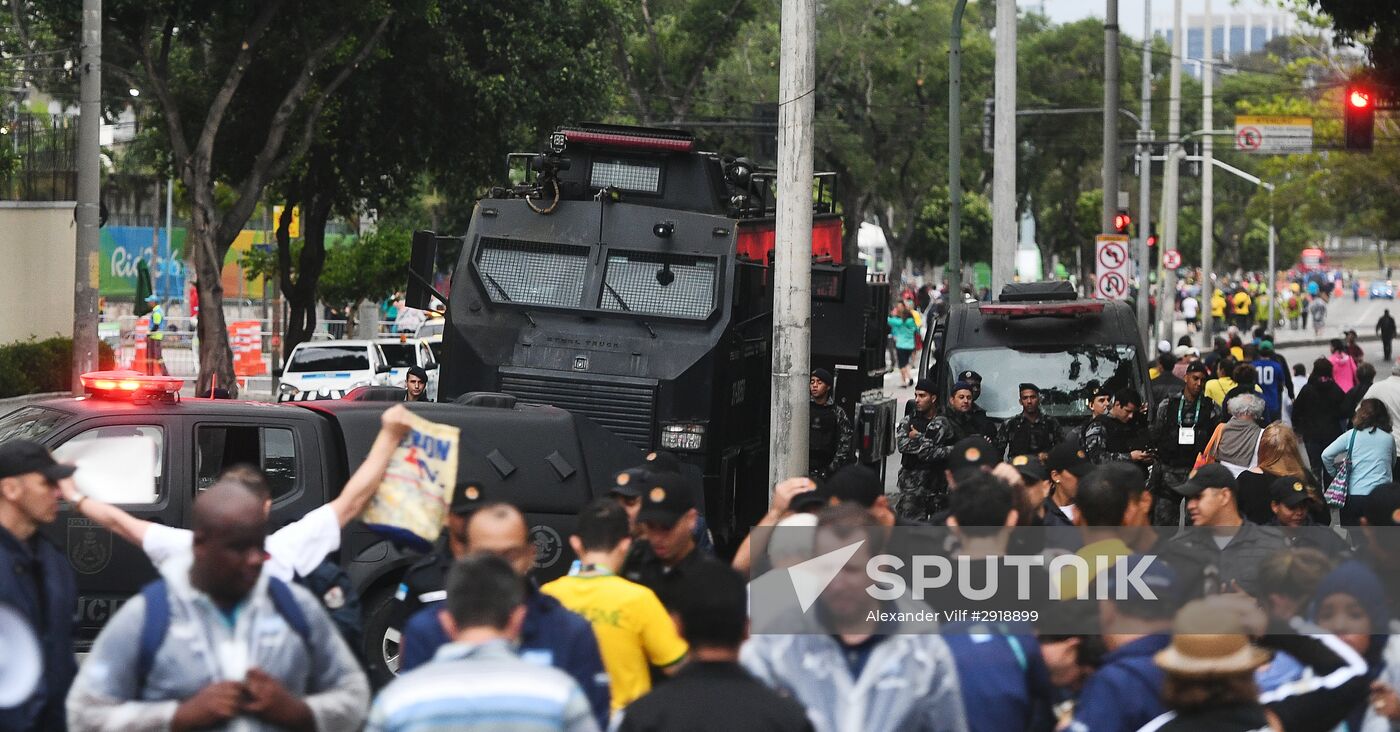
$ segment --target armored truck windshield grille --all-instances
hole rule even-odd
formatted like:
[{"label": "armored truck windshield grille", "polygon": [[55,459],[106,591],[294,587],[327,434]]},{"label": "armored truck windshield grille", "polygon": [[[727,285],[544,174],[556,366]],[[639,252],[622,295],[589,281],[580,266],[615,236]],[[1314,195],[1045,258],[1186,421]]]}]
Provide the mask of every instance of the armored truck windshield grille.
[{"label": "armored truck windshield grille", "polygon": [[596,160],[591,164],[590,185],[595,188],[616,188],[624,191],[654,194],[660,193],[661,166],[659,164],[627,160]]},{"label": "armored truck windshield grille", "polygon": [[569,245],[482,237],[476,259],[476,266],[489,295],[494,302],[571,307],[581,306],[588,251],[586,247]]},{"label": "armored truck windshield grille", "polygon": [[717,261],[713,259],[637,252],[612,254],[608,257],[604,288],[600,298],[600,309],[634,312],[652,315],[699,319],[708,317],[714,306]]},{"label": "armored truck windshield grille", "polygon": [[650,449],[652,445],[652,426],[654,418],[655,386],[650,384],[630,383],[594,378],[582,378],[504,369],[500,373],[500,391],[514,396],[521,402],[555,406],[586,417],[640,449]]}]

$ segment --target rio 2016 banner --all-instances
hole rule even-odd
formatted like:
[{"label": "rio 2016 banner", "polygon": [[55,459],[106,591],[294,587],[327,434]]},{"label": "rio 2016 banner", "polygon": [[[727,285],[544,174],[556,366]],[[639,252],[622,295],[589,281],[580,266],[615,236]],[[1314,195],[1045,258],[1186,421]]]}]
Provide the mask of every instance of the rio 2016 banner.
[{"label": "rio 2016 banner", "polygon": [[[166,245],[165,228],[121,226],[108,226],[100,229],[100,296],[108,298],[130,298],[135,296],[138,260],[145,260],[150,270],[156,295],[163,300],[182,300],[187,289],[187,278],[190,268],[185,255],[186,230],[178,227],[172,230],[170,247]],[[226,297],[262,298],[263,286],[261,280],[249,283],[243,278],[238,262],[241,256],[254,246],[263,242],[264,231],[243,230],[238,236],[225,259],[222,280]]]}]

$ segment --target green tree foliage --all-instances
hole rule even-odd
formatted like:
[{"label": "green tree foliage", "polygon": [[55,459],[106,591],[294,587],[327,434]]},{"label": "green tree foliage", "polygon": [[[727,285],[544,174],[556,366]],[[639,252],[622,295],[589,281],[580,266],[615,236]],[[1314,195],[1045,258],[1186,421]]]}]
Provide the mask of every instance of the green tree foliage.
[{"label": "green tree foliage", "polygon": [[[947,186],[932,190],[916,225],[916,233],[909,241],[905,255],[913,260],[935,265],[946,265],[949,254],[949,215],[950,207]],[[989,261],[991,256],[992,213],[990,198],[976,191],[965,191],[962,198],[960,226],[960,245],[962,258],[967,262]]]},{"label": "green tree foliage", "polygon": [[405,280],[411,246],[411,231],[399,229],[383,229],[360,238],[357,242],[331,248],[327,254],[325,269],[320,279],[321,300],[330,307],[352,309],[362,301],[379,301],[402,289]]}]

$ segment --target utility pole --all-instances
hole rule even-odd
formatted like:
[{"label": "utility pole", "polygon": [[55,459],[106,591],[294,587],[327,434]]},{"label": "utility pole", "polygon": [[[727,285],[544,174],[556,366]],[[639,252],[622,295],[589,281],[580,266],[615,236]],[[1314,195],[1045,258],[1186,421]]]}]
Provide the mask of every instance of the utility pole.
[{"label": "utility pole", "polygon": [[[1150,273],[1158,267],[1158,261],[1149,261],[1148,240],[1151,228],[1151,83],[1152,75],[1151,52],[1151,0],[1144,0],[1144,24],[1141,83],[1141,111],[1139,129],[1139,236],[1137,260],[1139,264],[1139,293],[1150,292]],[[1152,342],[1149,300],[1147,296],[1140,296],[1137,301],[1137,314],[1139,326],[1142,330],[1145,354],[1153,353],[1150,347]],[[1166,307],[1168,302],[1159,296],[1158,308]]]},{"label": "utility pole", "polygon": [[949,137],[948,164],[949,212],[949,260],[947,270],[948,289],[947,294],[949,307],[962,303],[962,266],[960,232],[962,189],[960,176],[961,172],[961,95],[961,24],[967,0],[956,0],[951,19],[949,42],[949,76],[948,133]]},{"label": "utility pole", "polygon": [[[1202,294],[1202,308],[1208,308],[1211,301],[1214,284],[1213,277],[1213,119],[1213,24],[1211,0],[1205,0],[1204,9],[1205,25],[1202,68],[1203,97],[1202,106],[1202,127],[1205,132],[1202,142],[1202,200],[1201,204],[1202,220],[1201,236]],[[1211,347],[1212,325],[1209,318],[1203,318],[1204,348]]]},{"label": "utility pole", "polygon": [[1016,196],[1016,176],[1017,10],[1015,0],[997,0],[996,17],[996,32],[993,194],[993,225],[992,288],[993,298],[1007,284],[1013,281],[1017,243]]},{"label": "utility pole", "polygon": [[[1182,57],[1184,50],[1182,22],[1182,0],[1173,0],[1173,29],[1169,79],[1168,126],[1161,213],[1163,228],[1159,247],[1165,250],[1178,250],[1178,236],[1179,180],[1181,87]],[[1175,272],[1170,270],[1163,279],[1163,299],[1159,300],[1159,338],[1173,343],[1174,309],[1166,307],[1166,297],[1174,301],[1176,281]],[[1209,347],[1209,292],[1203,289],[1200,304],[1201,319],[1206,337],[1203,350]]]},{"label": "utility pole", "polygon": [[781,19],[778,160],[778,185],[776,215],[776,242],[774,272],[773,349],[770,424],[769,488],[788,477],[808,474],[811,291],[810,286],[812,224],[813,128],[815,69],[815,0],[782,0]]},{"label": "utility pole", "polygon": [[[1114,233],[1114,218],[1117,212],[1119,184],[1118,157],[1118,122],[1117,118],[1120,101],[1120,57],[1119,53],[1118,0],[1107,0],[1106,19],[1104,27],[1104,61],[1103,158],[1102,178],[1103,188],[1102,223],[1101,231],[1106,234]],[[1145,293],[1138,291],[1139,300]]]},{"label": "utility pole", "polygon": [[83,0],[82,9],[80,58],[80,111],[78,137],[78,174],[73,339],[72,389],[75,396],[84,393],[79,375],[97,369],[98,359],[99,228],[100,170],[101,56],[101,0]]}]

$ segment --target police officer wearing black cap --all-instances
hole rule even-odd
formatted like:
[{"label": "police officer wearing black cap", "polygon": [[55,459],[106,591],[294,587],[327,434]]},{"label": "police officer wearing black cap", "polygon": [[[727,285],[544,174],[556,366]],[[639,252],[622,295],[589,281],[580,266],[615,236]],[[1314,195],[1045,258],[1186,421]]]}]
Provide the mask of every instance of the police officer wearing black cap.
[{"label": "police officer wearing black cap", "polygon": [[434,550],[413,564],[405,574],[396,594],[398,605],[392,615],[394,626],[401,629],[404,622],[424,605],[446,599],[446,577],[454,561],[469,554],[467,528],[473,512],[486,502],[484,487],[481,483],[472,481],[458,484],[452,495],[446,527],[441,533]]},{"label": "police officer wearing black cap", "polygon": [[990,440],[994,439],[999,425],[998,421],[988,416],[986,410],[976,403],[981,394],[983,378],[979,373],[971,370],[965,370],[958,375],[957,381],[967,383],[971,389],[972,401],[971,407],[968,411],[977,427],[976,432],[986,437]]},{"label": "police officer wearing black cap", "polygon": [[854,462],[854,432],[848,415],[836,402],[833,395],[834,379],[830,371],[823,367],[812,370],[809,386],[810,397],[809,476],[825,479],[843,466]]},{"label": "police officer wearing black cap", "polygon": [[39,533],[39,528],[57,519],[60,495],[59,482],[71,480],[75,467],[57,463],[45,447],[29,440],[15,439],[0,445],[0,598],[11,604],[38,636],[42,654],[42,677],[33,692],[17,706],[0,709],[0,730],[65,730],[65,699],[77,671],[73,650],[74,615],[77,608],[76,576],[63,551]]},{"label": "police officer wearing black cap", "polygon": [[428,377],[426,370],[416,365],[408,368],[405,381],[405,402],[424,402],[428,401],[427,391]]},{"label": "police officer wearing black cap", "polygon": [[1264,525],[1278,527],[1289,547],[1298,548],[1314,548],[1333,558],[1344,557],[1352,552],[1352,547],[1328,526],[1317,523],[1308,512],[1315,501],[1302,477],[1283,476],[1275,479],[1269,486],[1270,509],[1273,515]]},{"label": "police officer wearing black cap", "polygon": [[1186,481],[1197,457],[1205,448],[1219,423],[1218,407],[1203,392],[1207,369],[1199,360],[1187,365],[1182,393],[1162,400],[1159,404],[1151,428],[1151,444],[1156,450],[1156,460],[1150,471],[1149,487],[1154,495],[1153,524],[1168,526],[1179,524],[1181,497],[1171,488]]},{"label": "police officer wearing black cap", "polygon": [[945,507],[947,490],[945,474],[947,460],[955,441],[955,430],[947,418],[938,414],[935,408],[936,388],[930,379],[921,379],[915,386],[912,412],[903,419],[896,428],[896,446],[901,455],[901,465],[897,479],[898,493],[894,507],[897,515],[920,522]]},{"label": "police officer wearing black cap", "polygon": [[1083,446],[1085,433],[1093,420],[1107,413],[1112,403],[1113,394],[1107,386],[1091,382],[1092,387],[1087,405],[1089,410],[1089,420],[1078,428],[1075,436],[1079,445]]},{"label": "police officer wearing black cap", "polygon": [[[641,529],[637,520],[641,505],[642,487],[655,475],[665,473],[682,473],[681,464],[673,454],[662,451],[655,451],[647,454],[642,464],[619,472],[609,493],[623,508],[627,515],[633,538],[641,538]],[[697,510],[694,538],[699,550],[713,557],[715,549],[703,510]],[[695,481],[687,481],[696,492],[692,499],[699,509],[704,505],[703,491]],[[634,542],[633,547],[639,546]]]},{"label": "police officer wearing black cap", "polygon": [[1041,407],[1041,391],[1034,383],[1021,383],[1018,387],[1018,394],[1022,412],[1004,421],[999,428],[994,442],[999,457],[1006,458],[1019,455],[1034,455],[1043,460],[1053,446],[1060,442],[1062,435],[1060,423],[1055,418],[1043,413]]},{"label": "police officer wearing black cap", "polygon": [[621,573],[624,578],[652,589],[667,608],[676,608],[692,567],[699,563],[717,561],[698,548],[693,531],[699,514],[696,498],[698,492],[690,479],[677,472],[651,474],[641,488],[641,506],[636,517],[642,539],[633,542],[634,548],[625,560]]}]

